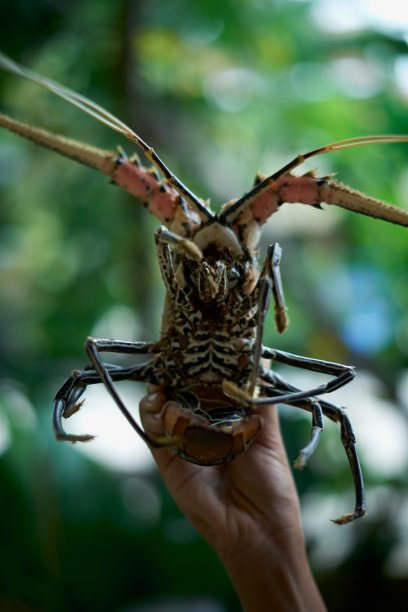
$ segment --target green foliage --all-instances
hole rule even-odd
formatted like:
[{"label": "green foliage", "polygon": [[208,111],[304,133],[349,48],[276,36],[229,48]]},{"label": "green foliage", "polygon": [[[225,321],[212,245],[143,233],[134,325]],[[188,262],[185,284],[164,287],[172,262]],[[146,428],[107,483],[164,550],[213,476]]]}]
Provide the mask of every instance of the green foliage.
[{"label": "green foliage", "polygon": [[[0,561],[0,603],[39,610],[169,610],[171,602],[206,600],[209,611],[240,609],[221,564],[178,513],[152,468],[134,475],[107,468],[52,440],[49,418],[52,396],[70,370],[86,363],[81,348],[85,338],[96,329],[103,335],[124,335],[131,339],[157,338],[163,293],[151,238],[156,224],[140,206],[93,172],[3,132],[0,136],[0,359],[2,530]],[[3,0],[0,30],[3,52],[98,102],[131,125],[156,150],[178,177],[202,198],[211,197],[216,207],[250,189],[256,170],[270,174],[296,155],[332,141],[370,134],[408,132],[406,92],[394,75],[407,57],[403,38],[370,28],[340,32],[316,19],[317,3],[305,1],[165,2],[161,0],[135,2],[90,0],[56,3]],[[361,593],[368,608],[373,579],[360,569],[368,564],[376,580],[375,606],[384,599],[396,610],[407,597],[406,532],[401,517],[407,504],[406,449],[406,399],[400,391],[407,388],[408,322],[408,243],[405,230],[342,211],[317,211],[286,205],[264,231],[261,255],[269,242],[279,241],[284,250],[282,272],[292,325],[278,338],[271,318],[264,343],[301,354],[357,365],[364,374],[347,395],[337,395],[334,401],[347,404],[362,445],[361,454],[369,492],[370,516],[341,532],[327,521],[350,507],[353,485],[336,427],[329,424],[311,464],[297,478],[312,559],[330,609],[360,609]],[[11,75],[0,73],[1,111],[103,148],[113,149],[118,143],[132,153],[130,144],[64,102]],[[406,144],[358,148],[312,160],[320,175],[336,172],[340,181],[380,199],[407,206]],[[281,417],[291,460],[308,435],[309,418],[285,409]],[[129,491],[140,491],[147,509],[129,501]],[[285,376],[307,387],[298,373],[287,370]],[[337,547],[338,557],[326,555]]]}]

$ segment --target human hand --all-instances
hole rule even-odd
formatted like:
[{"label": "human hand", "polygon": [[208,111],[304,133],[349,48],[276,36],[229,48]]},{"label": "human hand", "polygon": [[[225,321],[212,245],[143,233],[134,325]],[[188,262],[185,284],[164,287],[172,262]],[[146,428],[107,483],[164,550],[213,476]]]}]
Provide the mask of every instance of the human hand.
[{"label": "human hand", "polygon": [[[230,463],[216,466],[201,466],[183,460],[171,449],[152,450],[153,457],[172,496],[182,512],[216,551],[227,569],[246,610],[253,612],[268,610],[326,610],[310,571],[305,551],[299,513],[299,501],[280,432],[278,416],[274,405],[257,406],[257,411],[265,421],[258,435],[245,453]],[[141,420],[147,434],[154,438],[164,435],[160,414],[166,399],[162,387],[149,385],[148,394],[140,403]]]},{"label": "human hand", "polygon": [[[258,435],[245,453],[230,463],[216,466],[201,466],[183,460],[171,449],[152,450],[153,457],[172,496],[182,512],[217,552],[229,573],[245,609],[252,612],[267,610],[312,610],[318,612],[325,608],[310,571],[305,551],[299,513],[299,500],[281,436],[276,406],[257,406],[257,411],[265,421]],[[147,434],[154,438],[164,435],[160,413],[166,400],[162,387],[148,385],[148,395],[143,398],[140,405],[141,420]]]},{"label": "human hand", "polygon": [[[183,513],[223,558],[251,548],[259,538],[265,539],[267,534],[273,533],[276,538],[290,530],[299,528],[299,503],[291,471],[281,437],[277,414],[274,406],[258,407],[258,413],[264,417],[264,424],[259,434],[247,451],[231,463],[217,466],[199,466],[179,458],[173,450],[163,449],[151,451],[170,492]],[[148,389],[149,393],[141,402],[141,418],[144,429],[153,438],[164,435],[160,415],[165,398],[162,388],[150,385]]]}]

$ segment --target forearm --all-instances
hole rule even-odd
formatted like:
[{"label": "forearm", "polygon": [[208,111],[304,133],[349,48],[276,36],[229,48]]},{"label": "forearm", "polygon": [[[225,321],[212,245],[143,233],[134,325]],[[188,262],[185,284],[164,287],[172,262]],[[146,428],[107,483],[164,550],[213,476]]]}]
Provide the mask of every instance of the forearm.
[{"label": "forearm", "polygon": [[277,543],[275,539],[264,537],[258,546],[254,546],[251,551],[243,551],[236,555],[222,560],[226,568],[240,599],[245,612],[324,612],[326,608],[315,582],[309,566],[305,550],[303,534],[299,527],[299,533],[283,539]]}]

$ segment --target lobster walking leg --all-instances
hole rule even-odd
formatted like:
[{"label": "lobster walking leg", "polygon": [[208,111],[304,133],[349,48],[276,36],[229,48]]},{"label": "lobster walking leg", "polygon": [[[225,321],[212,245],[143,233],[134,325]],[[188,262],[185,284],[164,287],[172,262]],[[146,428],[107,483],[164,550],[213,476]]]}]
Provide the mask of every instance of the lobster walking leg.
[{"label": "lobster walking leg", "polygon": [[[98,372],[90,369],[87,369],[74,372],[66,381],[59,390],[54,398],[53,421],[53,428],[57,439],[75,442],[83,442],[91,440],[93,436],[88,434],[80,435],[70,434],[65,431],[62,425],[62,417],[68,418],[76,412],[81,406],[81,402],[77,402],[86,389],[88,385],[97,384],[103,382]],[[111,379],[116,381],[125,380],[145,380],[143,375],[146,370],[146,363],[131,367],[123,367],[104,364],[104,368],[108,371]],[[136,430],[140,429],[138,425],[126,409],[126,417],[130,423]]]},{"label": "lobster walking leg", "polygon": [[268,369],[264,369],[261,375],[263,380],[273,386],[267,386],[261,385],[262,391],[269,397],[279,397],[279,403],[285,403],[299,407],[312,412],[312,426],[310,438],[308,444],[298,452],[298,456],[295,462],[295,467],[299,469],[303,468],[309,458],[314,451],[318,443],[323,427],[322,410],[321,406],[325,403],[322,399],[318,401],[313,397],[309,397],[302,399],[281,402],[280,398],[284,399],[288,392],[298,393],[300,389],[296,387],[274,372]]},{"label": "lobster walking leg", "polygon": [[[323,414],[335,422],[340,424],[341,430],[341,440],[347,455],[350,467],[352,472],[356,498],[354,512],[345,514],[338,518],[332,521],[338,524],[344,524],[352,521],[365,515],[366,511],[364,484],[359,460],[356,447],[356,440],[351,423],[343,408],[337,406],[322,399],[319,403]],[[281,403],[281,397],[286,396],[288,391],[298,391],[298,389],[286,381],[281,377],[270,371],[266,371],[261,374],[263,379],[274,386],[268,387],[263,387],[263,392],[278,403]],[[315,417],[315,406],[316,400],[312,398],[284,402],[312,412]],[[305,457],[304,453],[307,452],[311,444],[309,443],[305,448],[301,450],[295,463],[295,467],[302,467],[307,459],[313,451],[317,443]],[[312,435],[311,442],[313,438],[313,428]]]},{"label": "lobster walking leg", "polygon": [[312,427],[309,441],[307,445],[299,451],[298,456],[295,463],[295,467],[298,469],[302,468],[316,448],[323,430],[323,415],[320,403],[313,398],[309,400],[311,406],[312,416]]},{"label": "lobster walking leg", "polygon": [[[142,354],[157,353],[162,350],[157,342],[126,341],[112,339],[88,338],[88,341],[92,341],[93,345],[97,347],[98,351],[125,354]],[[116,366],[109,366],[115,369]]]},{"label": "lobster walking leg", "polygon": [[[296,392],[285,394],[281,399],[281,403],[290,403],[294,400],[302,399],[331,392],[337,389],[351,381],[354,377],[356,375],[352,372],[347,371],[332,380],[328,382],[307,390],[300,390]],[[267,398],[248,398],[248,403],[255,405],[268,404],[269,402]]]},{"label": "lobster walking leg", "polygon": [[[107,367],[101,360],[99,354],[98,340],[89,338],[85,344],[85,351],[100,380],[104,385],[120,410],[135,430],[146,443],[153,448],[174,447],[179,443],[179,438],[168,436],[154,440],[147,435],[134,419],[128,410],[121,398],[114,385],[114,379],[118,380],[118,370]],[[163,382],[154,375],[152,368],[148,368],[149,364],[145,363],[128,369],[128,376],[122,379],[128,379],[154,383],[159,384]],[[105,348],[102,350],[109,350],[109,348]]]},{"label": "lobster walking leg", "polygon": [[252,372],[247,392],[243,391],[228,381],[223,381],[223,386],[226,393],[231,396],[239,397],[250,404],[268,404],[268,398],[254,398],[253,394],[258,376],[263,369],[260,363],[261,356],[279,361],[305,369],[310,369],[329,374],[333,374],[335,378],[321,385],[305,391],[298,390],[282,397],[283,403],[331,392],[349,382],[355,377],[355,367],[320,360],[312,359],[261,346],[266,316],[272,294],[275,302],[275,317],[278,329],[280,325],[282,332],[286,323],[285,304],[280,279],[279,266],[281,254],[280,246],[276,244],[269,247],[258,284],[259,295],[258,302],[258,315]]},{"label": "lobster walking leg", "polygon": [[[273,294],[275,306],[275,321],[278,331],[283,332],[287,324],[286,311],[279,267],[282,251],[278,243],[269,246],[258,284],[259,291],[258,306],[258,317],[254,353],[253,368],[249,388],[249,395],[253,394],[260,367],[260,358],[263,357],[298,367],[335,375],[335,379],[310,391],[305,391],[303,397],[329,392],[349,382],[355,375],[354,367],[341,364],[303,357],[262,346],[262,340],[266,316],[268,311],[271,297]],[[251,399],[249,403],[265,403],[261,400]]]},{"label": "lobster walking leg", "polygon": [[258,309],[256,333],[256,339],[254,349],[253,366],[248,391],[250,395],[253,395],[255,388],[258,375],[259,365],[263,350],[262,341],[266,317],[267,313],[269,309],[271,296],[274,298],[275,321],[278,332],[283,332],[286,327],[287,323],[285,303],[279,268],[282,252],[278,243],[269,246],[267,252],[261,272],[257,287],[258,291]]},{"label": "lobster walking leg", "polygon": [[88,434],[82,435],[67,434],[62,425],[62,417],[67,418],[76,412],[80,407],[79,399],[88,385],[93,384],[104,383],[121,411],[135,430],[147,444],[154,447],[173,446],[176,440],[169,438],[162,440],[153,440],[147,436],[135,420],[122,401],[114,386],[113,381],[129,380],[145,382],[162,383],[154,374],[154,369],[150,361],[144,363],[126,367],[104,364],[99,357],[99,351],[127,354],[137,354],[156,353],[161,350],[157,342],[134,342],[88,338],[85,348],[94,370],[88,369],[74,372],[57,393],[54,400],[53,423],[54,431],[58,439],[74,442],[91,440],[93,436]]},{"label": "lobster walking leg", "polygon": [[203,254],[197,245],[193,242],[170,231],[162,225],[155,233],[156,246],[160,243],[167,243],[175,245],[187,258],[196,261],[201,261]]},{"label": "lobster walking leg", "polygon": [[[280,262],[282,254],[282,250],[279,244],[277,243],[268,246],[267,252],[260,275],[260,283],[267,279],[271,281],[269,290],[272,292],[274,298],[275,324],[279,333],[282,333],[286,329],[288,322],[286,312],[286,308],[280,272]],[[269,301],[264,308],[268,309],[269,305]],[[257,334],[257,336],[262,336],[262,334]],[[266,317],[266,312],[264,314]]]},{"label": "lobster walking leg", "polygon": [[301,356],[284,351],[263,346],[262,349],[262,357],[295,367],[327,374],[334,374],[334,375],[348,371],[355,372],[354,366],[350,366],[334,362]]},{"label": "lobster walking leg", "polygon": [[[335,375],[334,379],[324,384],[308,390],[303,391],[287,382],[271,370],[264,368],[260,363],[260,378],[274,386],[271,388],[279,390],[279,403],[287,403],[303,407],[308,406],[313,415],[311,437],[308,445],[300,451],[297,461],[297,467],[303,466],[316,447],[323,427],[320,407],[324,402],[317,403],[313,396],[330,392],[350,382],[355,376],[354,367],[331,362],[299,356],[284,352],[264,347],[262,355],[296,367]],[[260,405],[269,403],[267,397],[257,399],[247,399],[248,403]]]}]

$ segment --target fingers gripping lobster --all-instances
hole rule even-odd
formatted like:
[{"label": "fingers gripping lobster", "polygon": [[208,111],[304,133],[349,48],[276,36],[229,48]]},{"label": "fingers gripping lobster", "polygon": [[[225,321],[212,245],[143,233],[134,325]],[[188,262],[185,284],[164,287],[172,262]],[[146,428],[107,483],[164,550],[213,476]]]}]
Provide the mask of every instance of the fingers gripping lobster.
[{"label": "fingers gripping lobster", "polygon": [[[253,188],[239,200],[226,203],[217,214],[173,175],[154,151],[124,123],[88,99],[15,63],[4,55],[0,55],[0,67],[34,82],[70,102],[138,145],[154,167],[146,170],[136,155],[128,159],[123,152],[104,151],[0,115],[1,126],[98,170],[139,199],[162,224],[155,234],[158,261],[166,291],[160,339],[151,343],[89,338],[84,346],[92,367],[73,372],[58,392],[54,402],[53,425],[57,439],[75,442],[89,441],[93,436],[66,433],[61,422],[76,412],[82,405],[81,397],[88,385],[103,383],[119,408],[138,434],[152,448],[173,448],[184,459],[203,465],[214,465],[231,461],[246,450],[261,429],[263,422],[255,407],[263,403],[286,403],[310,412],[313,416],[310,442],[300,451],[295,466],[302,467],[316,447],[323,427],[323,415],[340,424],[342,441],[352,470],[356,495],[355,510],[334,521],[340,524],[349,522],[365,514],[364,486],[352,427],[344,409],[318,397],[347,383],[356,375],[352,366],[303,357],[266,347],[262,343],[264,325],[271,298],[274,306],[276,328],[281,334],[287,326],[286,310],[279,269],[281,250],[277,243],[268,248],[263,265],[259,268],[256,251],[262,225],[285,203],[297,202],[320,208],[323,202],[408,227],[408,212],[366,196],[326,177],[318,178],[312,171],[298,177],[291,172],[308,157],[345,148],[369,144],[408,141],[407,135],[366,137],[337,142],[299,156],[276,173],[266,178],[257,175]],[[144,381],[164,386],[168,401],[162,409],[163,435],[153,440],[137,423],[119,395],[114,382],[122,380]],[[308,390],[300,390],[264,365],[262,358],[330,375],[329,382]],[[104,352],[148,355],[143,363],[125,367],[104,364],[99,355]]]}]

